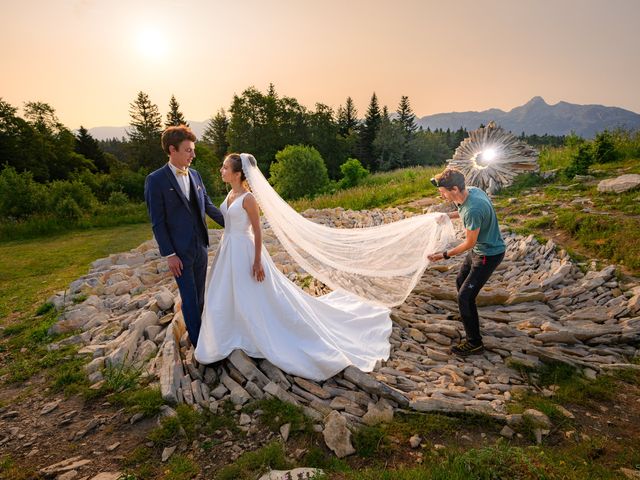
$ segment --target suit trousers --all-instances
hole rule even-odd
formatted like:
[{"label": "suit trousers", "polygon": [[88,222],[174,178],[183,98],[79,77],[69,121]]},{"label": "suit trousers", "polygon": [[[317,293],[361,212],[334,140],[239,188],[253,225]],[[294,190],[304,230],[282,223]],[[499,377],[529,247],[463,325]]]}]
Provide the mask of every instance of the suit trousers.
[{"label": "suit trousers", "polygon": [[505,254],[503,253],[491,256],[486,256],[477,254],[471,251],[467,255],[463,264],[457,276],[456,283],[458,295],[458,305],[460,314],[464,327],[467,341],[474,345],[480,344],[482,340],[480,333],[478,313],[476,303],[476,297],[491,275],[496,268],[502,261]]},{"label": "suit trousers", "polygon": [[197,344],[201,323],[201,318],[204,306],[205,286],[208,258],[207,251],[207,247],[200,235],[196,234],[193,237],[192,248],[188,256],[180,257],[183,264],[183,270],[181,276],[176,278],[182,301],[182,309],[183,315],[190,341],[195,348]]}]

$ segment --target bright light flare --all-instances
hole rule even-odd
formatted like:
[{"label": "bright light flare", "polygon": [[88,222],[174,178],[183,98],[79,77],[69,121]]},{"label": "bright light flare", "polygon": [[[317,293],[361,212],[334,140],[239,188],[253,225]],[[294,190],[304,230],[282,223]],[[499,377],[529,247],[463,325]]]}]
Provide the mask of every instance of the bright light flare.
[{"label": "bright light flare", "polygon": [[482,157],[482,159],[486,161],[486,162],[490,162],[494,160],[496,158],[497,154],[496,150],[493,148],[488,148],[481,153]]},{"label": "bright light flare", "polygon": [[490,147],[478,152],[473,158],[473,161],[476,167],[476,168],[483,169],[487,168],[497,157],[499,152],[494,148]]}]

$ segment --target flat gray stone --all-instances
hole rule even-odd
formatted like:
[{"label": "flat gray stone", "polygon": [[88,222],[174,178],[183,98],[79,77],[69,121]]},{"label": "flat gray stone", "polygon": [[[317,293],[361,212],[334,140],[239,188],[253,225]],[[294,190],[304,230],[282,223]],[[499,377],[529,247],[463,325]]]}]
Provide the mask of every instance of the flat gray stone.
[{"label": "flat gray stone", "polygon": [[347,426],[347,420],[341,414],[336,411],[332,411],[325,420],[323,435],[326,444],[335,454],[339,459],[352,454],[356,451],[351,442],[351,433]]}]

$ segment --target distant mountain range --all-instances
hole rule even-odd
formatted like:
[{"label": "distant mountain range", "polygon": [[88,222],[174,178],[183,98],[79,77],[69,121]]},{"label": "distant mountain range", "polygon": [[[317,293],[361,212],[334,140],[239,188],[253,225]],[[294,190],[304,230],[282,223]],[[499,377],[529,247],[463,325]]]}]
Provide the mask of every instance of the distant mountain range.
[{"label": "distant mountain range", "polygon": [[507,112],[497,109],[491,109],[479,112],[463,112],[443,113],[423,117],[416,121],[423,129],[447,129],[456,130],[462,127],[468,130],[474,130],[482,124],[486,125],[489,121],[494,120],[499,126],[518,135],[523,132],[528,135],[535,134],[566,135],[573,131],[580,136],[587,138],[593,137],[596,133],[607,129],[611,130],[619,127],[635,130],[640,129],[640,115],[631,111],[616,107],[610,107],[599,105],[583,105],[573,104],[562,101],[554,105],[547,104],[542,97],[536,96],[526,103]]},{"label": "distant mountain range", "polygon": [[[88,129],[89,133],[95,138],[99,140],[103,140],[115,138],[120,139],[123,137],[128,138],[126,132],[132,128],[130,126],[122,127],[123,126],[117,127],[106,126],[104,127],[96,127]],[[198,138],[201,138],[209,120],[200,122],[196,121],[187,121]]]},{"label": "distant mountain range", "polygon": [[[640,114],[620,108],[597,105],[583,105],[573,104],[562,101],[554,105],[547,104],[542,97],[536,96],[526,103],[507,112],[496,108],[478,112],[461,112],[443,113],[425,116],[416,120],[417,124],[424,129],[447,129],[456,130],[462,127],[468,130],[473,130],[493,120],[501,127],[518,135],[523,132],[528,135],[535,134],[565,135],[573,132],[585,138],[591,138],[598,132],[607,129],[611,130],[619,127],[635,130],[640,129]],[[126,137],[126,130],[131,127],[96,127],[88,130],[93,137],[99,140]],[[201,138],[208,121],[188,121],[197,137]]]}]

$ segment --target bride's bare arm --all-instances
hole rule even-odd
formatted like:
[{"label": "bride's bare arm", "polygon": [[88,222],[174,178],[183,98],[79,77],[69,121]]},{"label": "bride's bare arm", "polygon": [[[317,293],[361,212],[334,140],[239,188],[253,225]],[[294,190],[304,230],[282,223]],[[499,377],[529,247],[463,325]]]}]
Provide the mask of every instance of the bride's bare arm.
[{"label": "bride's bare arm", "polygon": [[265,276],[261,261],[262,243],[262,235],[260,223],[260,217],[258,204],[253,195],[246,195],[243,201],[243,207],[247,212],[254,233],[255,251],[253,270],[253,274],[257,281],[262,282]]}]

